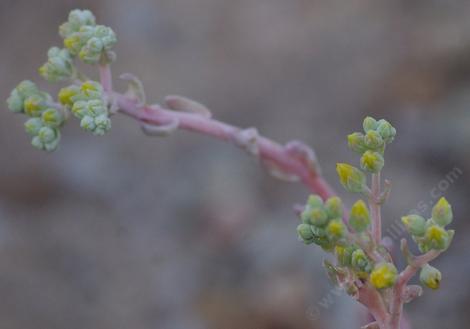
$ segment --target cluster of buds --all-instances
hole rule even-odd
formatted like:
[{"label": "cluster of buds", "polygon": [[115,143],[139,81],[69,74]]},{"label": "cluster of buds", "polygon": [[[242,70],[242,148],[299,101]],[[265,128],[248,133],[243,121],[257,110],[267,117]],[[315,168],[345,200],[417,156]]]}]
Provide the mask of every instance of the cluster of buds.
[{"label": "cluster of buds", "polygon": [[395,128],[387,121],[383,119],[378,121],[371,117],[366,117],[363,124],[364,133],[360,132],[355,132],[349,135],[348,136],[348,144],[351,149],[361,155],[360,165],[363,170],[372,173],[377,173],[382,170],[384,163],[383,155],[385,150],[386,145],[392,142],[396,134]]},{"label": "cluster of buds", "polygon": [[32,138],[32,145],[39,150],[52,151],[57,148],[60,140],[60,128],[66,120],[66,114],[52,102],[52,97],[48,94],[39,90],[37,86],[32,82],[27,80],[21,82],[11,93],[7,101],[8,106],[11,111],[17,113],[23,113],[30,117],[25,123],[25,130]]},{"label": "cluster of buds", "polygon": [[454,230],[446,230],[445,227],[452,222],[453,216],[451,207],[447,200],[442,196],[432,209],[432,216],[427,221],[420,215],[413,214],[402,217],[402,222],[418,246],[420,251],[424,253],[430,250],[437,250],[442,251],[447,249],[454,235]]},{"label": "cluster of buds", "polygon": [[308,244],[315,243],[327,251],[332,251],[335,245],[344,243],[344,239],[346,236],[347,229],[342,220],[343,208],[341,200],[337,197],[333,197],[329,199],[324,203],[320,197],[316,195],[311,195],[308,200],[304,210],[301,215],[302,222],[297,228],[298,235],[304,243]]},{"label": "cluster of buds", "polygon": [[68,21],[60,26],[59,33],[62,38],[65,48],[53,47],[48,50],[48,61],[39,68],[39,73],[47,82],[73,81],[74,84],[60,90],[58,97],[60,102],[55,102],[50,95],[39,90],[32,81],[23,81],[13,90],[7,101],[10,111],[27,114],[30,118],[25,124],[26,132],[32,136],[32,145],[39,149],[47,151],[54,151],[58,146],[60,138],[60,129],[68,118],[71,112],[79,119],[82,128],[96,135],[104,135],[111,127],[108,106],[109,101],[101,86],[98,82],[90,81],[80,73],[74,63],[74,58],[78,56],[84,63],[106,65],[115,59],[115,55],[111,49],[116,42],[116,37],[113,31],[108,27],[96,24],[94,15],[88,10],[74,10],[69,13]]},{"label": "cluster of buds", "polygon": [[73,10],[69,15],[68,21],[60,26],[59,33],[64,40],[64,45],[72,56],[78,56],[84,62],[88,64],[107,63],[112,62],[116,57],[115,53],[111,50],[117,41],[116,35],[112,29],[106,26],[100,25],[96,25],[94,16],[89,10]]},{"label": "cluster of buds", "polygon": [[79,86],[73,85],[64,88],[60,90],[58,98],[60,103],[65,107],[71,110],[74,116],[80,119],[80,124],[83,129],[91,132],[95,135],[104,135],[111,127],[111,121],[109,117],[109,113],[108,108],[104,99],[105,95],[104,95],[102,87],[99,83],[92,81],[86,81]]}]

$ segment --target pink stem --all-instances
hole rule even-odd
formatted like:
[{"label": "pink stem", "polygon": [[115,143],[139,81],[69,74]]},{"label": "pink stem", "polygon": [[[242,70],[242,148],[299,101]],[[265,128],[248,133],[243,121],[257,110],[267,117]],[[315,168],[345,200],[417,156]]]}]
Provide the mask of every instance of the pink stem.
[{"label": "pink stem", "polygon": [[[223,141],[235,143],[237,134],[241,132],[242,129],[222,122],[199,115],[191,113],[171,111],[160,107],[152,106],[147,106],[139,107],[136,101],[118,93],[114,93],[113,96],[117,102],[121,112],[144,123],[149,123],[155,125],[164,125],[175,121],[179,122],[178,127],[182,129],[207,135]],[[301,180],[312,192],[317,193],[324,199],[337,195],[330,186],[322,177],[299,158],[293,157],[286,151],[285,147],[263,136],[259,136],[256,141],[259,152],[259,156],[264,160],[273,163],[285,172],[298,176]]]}]

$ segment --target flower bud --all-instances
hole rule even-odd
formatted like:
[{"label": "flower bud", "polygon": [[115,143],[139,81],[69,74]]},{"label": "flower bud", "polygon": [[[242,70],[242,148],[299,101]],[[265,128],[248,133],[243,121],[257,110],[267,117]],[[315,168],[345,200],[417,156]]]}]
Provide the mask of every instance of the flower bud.
[{"label": "flower bud", "polygon": [[363,124],[363,128],[366,133],[369,131],[374,130],[376,129],[377,125],[377,121],[373,118],[369,116],[368,116],[364,119]]},{"label": "flower bud", "polygon": [[40,150],[44,150],[50,152],[56,150],[59,144],[60,138],[60,133],[58,129],[51,128],[47,127],[42,127],[39,131],[37,136],[33,137],[32,141],[32,145],[36,148]]},{"label": "flower bud", "polygon": [[39,131],[43,126],[42,120],[39,118],[30,118],[24,123],[25,130],[29,135],[34,136],[38,135]]},{"label": "flower bud", "polygon": [[38,94],[33,94],[25,99],[24,104],[24,110],[26,114],[32,117],[37,117],[41,116],[42,113],[47,107],[45,103],[45,99],[42,95]]},{"label": "flower bud", "polygon": [[349,223],[352,228],[357,232],[363,232],[369,227],[370,223],[370,218],[369,211],[366,205],[363,200],[358,200],[352,207],[350,212]]},{"label": "flower bud", "polygon": [[364,141],[364,134],[357,132],[351,134],[347,136],[348,141],[348,145],[351,150],[360,154],[364,153],[367,149],[367,148]]},{"label": "flower bud", "polygon": [[62,24],[59,28],[59,34],[64,38],[68,37],[71,34],[79,31],[82,26],[91,25],[91,26],[95,25],[95,18],[91,11],[87,10],[83,10],[75,9],[77,10],[72,10],[69,14],[67,22]]},{"label": "flower bud", "polygon": [[10,94],[10,95],[7,100],[7,105],[10,111],[17,113],[19,113],[23,112],[23,107],[24,99],[20,95],[16,89],[14,89]]},{"label": "flower bud", "polygon": [[343,214],[343,206],[342,202],[340,198],[336,196],[335,196],[328,199],[325,204],[325,208],[329,219],[333,219],[342,218]]},{"label": "flower bud", "polygon": [[372,268],[371,262],[362,249],[356,249],[352,254],[351,260],[351,264],[357,271],[369,273],[371,272]]},{"label": "flower bud", "polygon": [[379,133],[374,130],[370,130],[365,134],[364,138],[364,142],[367,148],[371,149],[372,150],[377,150],[383,147],[384,143],[383,139],[382,138]]},{"label": "flower bud", "polygon": [[382,119],[378,121],[378,122],[376,130],[380,135],[385,142],[386,143],[390,143],[394,140],[396,133],[396,129],[387,121],[383,119]]},{"label": "flower bud", "polygon": [[25,80],[18,84],[18,85],[11,93],[7,101],[8,108],[13,112],[20,113],[24,111],[24,103],[25,99],[29,97],[40,93],[37,87],[32,81]]},{"label": "flower bud", "polygon": [[412,235],[420,237],[424,236],[426,229],[426,222],[424,218],[421,216],[412,214],[410,215],[404,216],[401,218],[402,222],[405,226],[408,232]]},{"label": "flower bud", "polygon": [[297,232],[299,236],[303,241],[305,244],[309,244],[313,243],[314,234],[313,233],[311,229],[311,226],[307,224],[301,224],[297,226]]},{"label": "flower bud", "polygon": [[332,241],[337,241],[345,236],[346,232],[346,228],[344,224],[341,219],[334,219],[336,220],[331,220],[328,224],[325,230],[327,237]]},{"label": "flower bud", "polygon": [[381,263],[376,265],[370,276],[370,281],[372,285],[378,289],[388,288],[394,285],[398,277],[398,273],[396,267],[391,263]]},{"label": "flower bud", "polygon": [[441,277],[441,272],[436,268],[428,264],[426,264],[426,265],[422,267],[420,274],[420,280],[422,284],[434,290],[438,289],[440,285]]},{"label": "flower bud", "polygon": [[358,169],[348,164],[344,163],[338,163],[336,169],[341,183],[346,190],[350,192],[357,193],[363,192],[365,188],[366,181],[365,174]]},{"label": "flower bud", "polygon": [[58,110],[53,108],[48,109],[42,113],[42,122],[47,126],[56,128],[61,126],[62,125],[64,121],[64,117],[62,113]]},{"label": "flower bud", "polygon": [[94,118],[88,115],[85,115],[81,120],[80,125],[84,130],[91,131],[91,132],[95,130],[96,126],[95,121],[94,123]]},{"label": "flower bud", "polygon": [[324,226],[327,222],[328,220],[328,216],[326,212],[323,208],[324,207],[319,207],[311,209],[309,219],[311,224],[315,226],[320,227]]},{"label": "flower bud", "polygon": [[307,201],[307,206],[311,208],[321,207],[323,205],[323,201],[320,196],[316,195],[310,195]]},{"label": "flower bud", "polygon": [[360,161],[361,167],[364,170],[373,173],[377,173],[381,171],[384,165],[384,159],[383,157],[380,153],[368,150],[362,156]]},{"label": "flower bud", "polygon": [[442,227],[446,226],[446,225],[450,224],[453,218],[453,215],[451,206],[444,197],[441,197],[437,203],[435,205],[432,210],[432,218],[434,222]]},{"label": "flower bud", "polygon": [[72,107],[74,102],[73,99],[74,96],[78,95],[80,91],[80,87],[73,85],[60,89],[58,96],[58,99],[61,104],[65,106]]},{"label": "flower bud", "polygon": [[450,238],[448,232],[444,229],[441,227],[437,225],[432,225],[427,228],[427,229],[425,233],[425,242],[429,250],[430,249],[443,250],[447,248],[450,242]]},{"label": "flower bud", "polygon": [[56,47],[51,47],[48,52],[48,62],[39,68],[39,72],[41,76],[45,79],[50,82],[55,82],[69,79],[73,76],[74,69],[71,55],[67,49],[60,49]]},{"label": "flower bud", "polygon": [[101,85],[97,82],[93,81],[87,81],[83,83],[82,84],[80,88],[80,96],[87,100],[96,99],[101,99],[103,94],[103,90]]},{"label": "flower bud", "polygon": [[93,131],[93,135],[101,136],[111,129],[111,121],[106,114],[101,114],[94,118],[94,120],[96,127]]}]

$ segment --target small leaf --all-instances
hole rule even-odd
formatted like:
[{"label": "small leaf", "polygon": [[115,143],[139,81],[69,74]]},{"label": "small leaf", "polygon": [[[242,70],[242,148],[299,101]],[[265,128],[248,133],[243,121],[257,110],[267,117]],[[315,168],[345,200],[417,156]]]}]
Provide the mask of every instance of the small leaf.
[{"label": "small leaf", "polygon": [[212,114],[208,108],[202,104],[191,99],[184,97],[176,95],[170,95],[165,97],[165,105],[169,108],[175,111],[187,112],[191,113],[198,114],[206,118],[211,118]]}]

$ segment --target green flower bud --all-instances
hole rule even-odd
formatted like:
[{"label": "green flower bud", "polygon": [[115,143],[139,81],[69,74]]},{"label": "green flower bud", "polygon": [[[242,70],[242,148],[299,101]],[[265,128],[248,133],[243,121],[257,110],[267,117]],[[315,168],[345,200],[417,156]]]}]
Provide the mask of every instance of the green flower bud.
[{"label": "green flower bud", "polygon": [[364,141],[364,134],[357,132],[355,132],[347,136],[348,144],[349,148],[355,152],[360,154],[364,153],[367,149],[367,148]]},{"label": "green flower bud", "polygon": [[88,115],[86,115],[81,119],[80,126],[85,130],[90,131],[94,131],[96,127],[96,125],[94,121],[94,118]]},{"label": "green flower bud", "polygon": [[61,126],[64,122],[65,119],[62,113],[58,110],[53,108],[48,109],[42,113],[42,120],[45,125],[56,128]]},{"label": "green flower bud", "polygon": [[377,128],[377,121],[373,118],[369,116],[365,118],[363,122],[363,128],[366,133],[369,131],[374,130]]},{"label": "green flower bud", "polygon": [[352,207],[350,212],[349,223],[352,228],[357,232],[363,232],[369,227],[370,223],[370,218],[369,211],[366,205],[363,200],[358,200]]},{"label": "green flower bud", "polygon": [[396,129],[387,121],[383,119],[382,119],[378,121],[378,124],[376,130],[380,135],[385,142],[386,143],[390,143],[394,140],[396,133]]},{"label": "green flower bud", "polygon": [[45,97],[40,94],[33,94],[25,99],[24,104],[24,110],[26,114],[32,117],[37,117],[41,116],[42,112],[47,108],[46,101]]},{"label": "green flower bud", "polygon": [[51,128],[47,127],[42,127],[39,131],[37,136],[33,137],[32,141],[32,145],[36,148],[40,150],[44,150],[50,152],[56,150],[59,144],[60,138],[60,133],[58,129]]},{"label": "green flower bud", "polygon": [[87,10],[81,10],[77,9],[71,11],[68,17],[68,21],[62,24],[59,28],[59,33],[62,38],[66,38],[71,34],[79,31],[81,27],[87,25],[91,25],[91,26],[95,25],[95,18],[91,11]]},{"label": "green flower bud", "polygon": [[24,125],[25,129],[25,130],[29,135],[34,136],[38,135],[39,131],[43,126],[42,120],[39,118],[30,118],[30,119],[26,121]]},{"label": "green flower bud", "polygon": [[73,85],[60,89],[58,96],[58,99],[61,104],[65,106],[72,107],[74,102],[73,97],[77,96],[80,92],[80,87]]},{"label": "green flower bud", "polygon": [[301,224],[297,226],[297,231],[298,235],[302,240],[305,244],[310,244],[314,242],[313,240],[314,236],[314,235],[311,229],[311,226],[307,224]]},{"label": "green flower bud", "polygon": [[361,167],[362,169],[371,173],[377,173],[381,171],[384,165],[384,159],[382,155],[380,153],[368,150],[362,156],[360,161]]},{"label": "green flower bud", "polygon": [[412,235],[420,237],[424,236],[426,229],[426,222],[424,218],[418,215],[411,214],[411,215],[404,216],[401,218],[402,222],[405,226],[408,232]]},{"label": "green flower bud", "polygon": [[436,225],[432,225],[427,228],[425,234],[424,241],[427,246],[427,249],[444,250],[448,247],[450,242],[450,238],[448,232],[440,226]]},{"label": "green flower bud", "polygon": [[307,206],[311,208],[314,208],[323,206],[323,201],[321,197],[317,195],[310,195],[307,201]]},{"label": "green flower bud", "polygon": [[365,188],[366,180],[364,173],[358,169],[348,164],[344,163],[338,163],[336,168],[340,181],[340,182],[347,191],[355,193],[359,193],[363,192]]},{"label": "green flower bud", "polygon": [[388,288],[394,285],[398,277],[398,273],[396,267],[391,263],[381,263],[376,265],[374,269],[370,275],[370,281],[372,285],[378,289]]},{"label": "green flower bud", "polygon": [[24,100],[22,96],[21,97],[17,89],[14,89],[10,94],[10,95],[7,100],[7,104],[10,111],[17,113],[19,113],[23,112],[23,106]]},{"label": "green flower bud", "polygon": [[48,81],[51,82],[63,81],[72,77],[74,70],[72,59],[71,55],[67,49],[60,49],[56,47],[51,47],[48,52],[48,62],[39,68],[39,72],[42,77]]},{"label": "green flower bud", "polygon": [[372,150],[378,150],[384,146],[384,142],[380,134],[374,130],[370,130],[365,134],[364,138],[364,142],[367,148],[371,149]]},{"label": "green flower bud", "polygon": [[352,253],[351,260],[351,264],[354,268],[356,270],[361,272],[370,273],[372,270],[372,266],[371,262],[362,249],[357,249]]},{"label": "green flower bud", "polygon": [[85,81],[80,87],[80,91],[79,95],[75,96],[73,99],[74,101],[79,100],[81,100],[102,99],[103,95],[103,91],[102,87],[98,82],[92,81]]},{"label": "green flower bud", "polygon": [[426,265],[422,267],[420,274],[420,280],[422,284],[434,290],[438,289],[440,285],[440,283],[442,276],[440,271],[436,268],[428,264],[426,264]]},{"label": "green flower bud", "polygon": [[330,241],[337,241],[344,237],[346,233],[346,227],[342,221],[341,219],[334,219],[336,220],[331,220],[328,224],[325,230],[327,236]]},{"label": "green flower bud", "polygon": [[20,113],[24,111],[24,103],[25,99],[29,97],[40,93],[37,87],[33,82],[27,80],[23,80],[12,92],[7,100],[8,109],[9,108],[11,112]]},{"label": "green flower bud", "polygon": [[111,129],[111,121],[107,115],[103,114],[102,115],[98,115],[95,119],[96,128],[93,133],[96,135],[102,136],[103,135],[108,131]]},{"label": "green flower bud", "polygon": [[72,110],[72,112],[77,118],[81,119],[87,114],[88,110],[88,101],[76,101],[73,105]]},{"label": "green flower bud", "polygon": [[443,227],[451,223],[453,218],[453,215],[451,206],[444,197],[441,197],[437,203],[435,205],[432,210],[432,218],[434,222],[442,227]]},{"label": "green flower bud", "polygon": [[311,209],[309,219],[310,219],[310,223],[315,226],[320,227],[324,226],[328,221],[328,216],[324,208],[322,207],[316,207],[318,208]]},{"label": "green flower bud", "polygon": [[343,206],[342,202],[340,198],[336,196],[335,196],[328,199],[325,204],[325,208],[329,219],[331,219],[342,218],[343,214]]}]

